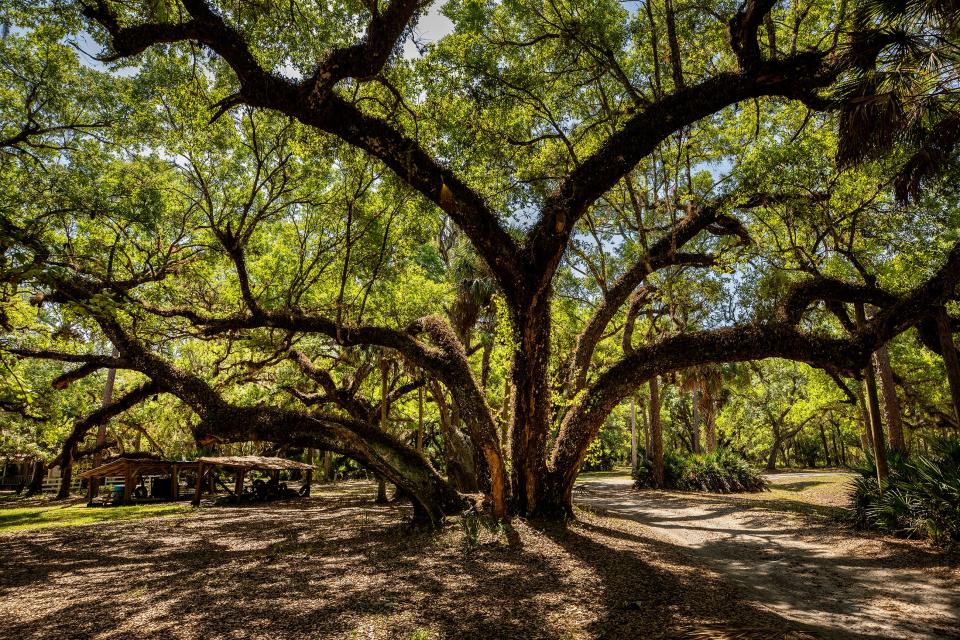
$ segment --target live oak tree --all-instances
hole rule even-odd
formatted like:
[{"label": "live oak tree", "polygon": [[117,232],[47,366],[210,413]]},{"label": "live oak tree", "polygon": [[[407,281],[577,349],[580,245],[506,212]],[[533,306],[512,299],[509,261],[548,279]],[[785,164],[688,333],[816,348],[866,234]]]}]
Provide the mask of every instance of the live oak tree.
[{"label": "live oak tree", "polygon": [[[839,375],[860,375],[875,350],[915,326],[927,337],[960,279],[960,248],[941,233],[956,210],[946,197],[925,214],[894,204],[894,183],[906,164],[880,142],[859,155],[828,133],[854,119],[879,60],[902,42],[899,31],[823,2],[786,5],[754,0],[737,7],[649,2],[634,13],[613,2],[447,3],[456,30],[411,63],[399,53],[429,2],[358,3],[164,1],[136,3],[84,0],[15,6],[10,17],[29,37],[56,49],[68,34],[82,33],[103,47],[102,60],[116,65],[114,74],[73,65],[89,81],[59,93],[44,82],[12,104],[2,141],[8,206],[1,221],[8,304],[22,310],[29,301],[116,348],[117,355],[9,341],[8,354],[75,364],[60,379],[65,386],[108,367],[131,375],[116,412],[158,392],[176,397],[196,415],[190,427],[198,443],[262,441],[341,452],[369,467],[411,499],[417,515],[433,522],[464,507],[464,499],[414,445],[380,424],[385,406],[375,388],[398,401],[426,385],[440,408],[448,400],[475,456],[481,486],[495,516],[569,517],[576,472],[611,410],[660,376],[713,364],[775,357],[803,362]],[[888,265],[863,259],[881,252],[880,239],[903,220],[927,242],[902,241],[915,260],[910,287],[883,276]],[[472,311],[440,282],[451,254],[480,257],[476,280],[491,283]],[[40,90],[66,98],[44,124],[30,104]],[[905,190],[916,199],[938,173],[926,164]],[[505,349],[510,365],[497,389],[491,384],[490,363]],[[69,449],[103,416],[93,415],[76,423]],[[871,163],[840,173],[830,158],[839,147],[843,161]],[[876,309],[860,326],[851,317],[856,304]],[[395,354],[399,366],[375,371],[381,353]],[[482,315],[497,341],[475,336]],[[722,308],[733,289],[746,304]]]}]

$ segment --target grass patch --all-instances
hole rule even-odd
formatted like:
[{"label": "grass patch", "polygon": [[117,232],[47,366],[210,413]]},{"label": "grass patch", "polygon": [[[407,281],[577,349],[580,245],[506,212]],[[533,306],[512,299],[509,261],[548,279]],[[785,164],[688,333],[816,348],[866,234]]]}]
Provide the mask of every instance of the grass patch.
[{"label": "grass patch", "polygon": [[583,473],[578,474],[578,479],[595,479],[621,477],[629,477],[631,472],[629,467],[618,467],[611,470],[603,471],[581,472]]},{"label": "grass patch", "polygon": [[65,527],[107,522],[136,520],[149,517],[174,515],[188,513],[192,509],[188,505],[174,503],[115,507],[90,508],[82,504],[61,504],[6,508],[0,509],[0,533],[5,533],[54,527]]}]

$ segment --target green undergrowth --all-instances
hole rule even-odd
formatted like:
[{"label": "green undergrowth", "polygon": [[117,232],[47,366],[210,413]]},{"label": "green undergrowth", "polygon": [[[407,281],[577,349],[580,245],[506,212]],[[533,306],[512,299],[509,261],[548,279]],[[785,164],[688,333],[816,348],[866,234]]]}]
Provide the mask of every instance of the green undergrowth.
[{"label": "green undergrowth", "polygon": [[931,454],[912,458],[891,457],[889,461],[890,475],[881,487],[878,483],[874,467],[864,469],[851,483],[849,490],[849,515],[857,526],[902,536],[926,538],[943,545],[960,543],[960,439],[936,443]]},{"label": "green undergrowth", "polygon": [[[667,452],[664,456],[664,484],[661,488],[714,493],[734,493],[763,491],[767,485],[760,471],[751,466],[744,458],[732,451],[723,448],[719,448],[712,452],[703,454],[685,454],[674,452]],[[640,488],[654,487],[652,463],[647,462],[639,466],[634,473],[635,487]]]}]

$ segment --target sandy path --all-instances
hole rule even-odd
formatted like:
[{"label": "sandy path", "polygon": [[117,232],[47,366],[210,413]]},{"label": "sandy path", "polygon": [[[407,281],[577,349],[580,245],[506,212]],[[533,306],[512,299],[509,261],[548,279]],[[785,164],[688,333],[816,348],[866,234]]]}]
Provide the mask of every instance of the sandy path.
[{"label": "sandy path", "polygon": [[722,574],[742,590],[743,597],[802,625],[823,638],[960,638],[960,572],[935,553],[926,551],[917,544],[859,536],[847,529],[799,515],[756,508],[722,498],[676,493],[632,490],[629,477],[587,480],[577,487],[576,503],[601,509],[645,524],[656,538],[688,549],[712,569]]}]

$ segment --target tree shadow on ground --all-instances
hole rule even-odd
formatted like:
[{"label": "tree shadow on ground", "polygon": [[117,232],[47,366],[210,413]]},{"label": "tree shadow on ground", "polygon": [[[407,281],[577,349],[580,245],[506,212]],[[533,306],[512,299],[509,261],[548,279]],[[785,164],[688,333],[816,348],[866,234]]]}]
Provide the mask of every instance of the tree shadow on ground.
[{"label": "tree shadow on ground", "polygon": [[810,488],[833,484],[835,484],[831,481],[809,480],[811,481],[803,481],[784,483],[777,483],[775,486],[776,489],[792,492],[801,492]]},{"label": "tree shadow on ground", "polygon": [[745,508],[755,506],[754,501],[733,510],[723,496],[686,501],[667,495],[636,493],[628,495],[612,487],[605,491],[593,491],[587,504],[609,520],[642,523],[695,555],[697,563],[739,586],[743,596],[781,614],[806,631],[826,637],[888,637],[919,638],[954,637],[960,615],[960,594],[950,586],[956,575],[950,559],[939,552],[902,541],[861,537],[851,530],[841,530],[833,523]]},{"label": "tree shadow on ground", "polygon": [[[203,508],[189,516],[160,518],[127,523],[26,532],[0,537],[0,612],[0,638],[97,637],[101,638],[204,637],[285,638],[296,637],[407,637],[422,629],[442,638],[552,638],[577,634],[602,611],[601,584],[593,569],[574,559],[558,545],[519,522],[506,540],[489,541],[469,550],[456,523],[438,534],[417,533],[405,525],[409,507],[371,505],[369,496],[345,495],[249,508]],[[643,617],[652,623],[663,618],[665,610],[649,610]],[[671,578],[663,573],[656,580],[664,584]]]},{"label": "tree shadow on ground", "polygon": [[[627,499],[638,504],[655,504],[673,508],[679,512],[694,504],[713,506],[722,505],[723,511],[711,510],[719,516],[747,509],[755,508],[781,512],[785,511],[799,513],[836,521],[842,521],[848,512],[841,507],[818,504],[803,500],[777,497],[766,498],[733,494],[720,494],[693,492],[681,493],[648,489],[627,491],[618,486],[616,498],[606,491],[602,500],[619,499]],[[702,517],[696,514],[685,516],[677,516],[677,520],[687,519],[698,520]],[[591,497],[591,491],[597,492],[597,485],[581,493],[585,497]],[[785,485],[776,485],[777,490]]]},{"label": "tree shadow on ground", "polygon": [[520,520],[499,537],[486,532],[478,545],[467,545],[457,522],[437,533],[414,532],[405,524],[411,509],[402,505],[373,506],[371,484],[353,483],[320,492],[315,498],[248,508],[201,508],[190,515],[0,535],[0,638],[96,637],[101,638],[322,638],[345,637],[408,638],[415,633],[442,638],[583,638],[692,637],[705,629],[760,629],[756,637],[785,638],[787,629],[814,631],[748,601],[715,570],[677,546],[651,539],[635,521],[590,514],[568,527],[549,527],[540,532]]},{"label": "tree shadow on ground", "polygon": [[[741,597],[717,575],[713,575],[680,548],[626,531],[581,520],[566,527],[547,527],[543,532],[574,557],[596,569],[603,583],[603,614],[588,628],[594,636],[600,638],[762,638],[769,639],[834,637],[820,634],[821,629],[792,622]],[[868,636],[844,636],[857,639]]]}]

